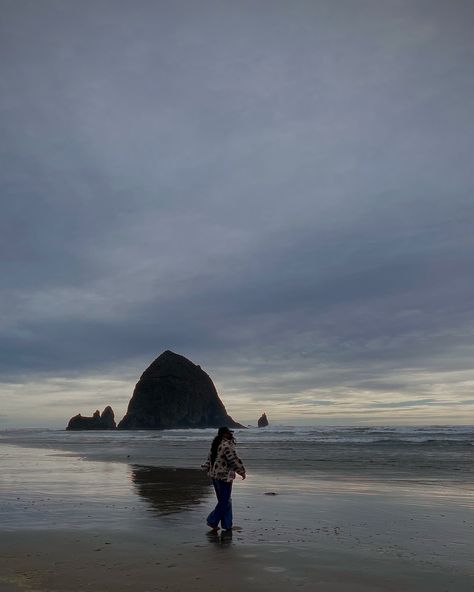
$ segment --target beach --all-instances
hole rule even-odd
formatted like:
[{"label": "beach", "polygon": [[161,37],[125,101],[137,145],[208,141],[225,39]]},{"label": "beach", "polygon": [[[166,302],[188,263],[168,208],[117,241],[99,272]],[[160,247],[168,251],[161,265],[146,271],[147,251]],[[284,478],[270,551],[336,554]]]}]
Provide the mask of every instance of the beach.
[{"label": "beach", "polygon": [[[61,431],[33,431],[3,432],[0,437],[1,479],[0,591],[159,590],[286,590],[291,589],[332,591],[419,590],[463,592],[474,589],[472,549],[474,542],[471,432],[447,436],[449,443],[437,441],[389,444],[371,443],[339,431],[336,436],[320,431],[311,435],[300,430],[282,430],[236,432],[239,452],[247,466],[248,479],[235,481],[233,492],[234,522],[240,529],[230,533],[210,534],[204,519],[215,503],[213,489],[198,464],[204,460],[213,430],[174,431],[158,433],[68,433]],[[438,463],[429,461],[437,450]],[[359,462],[351,462],[350,449]]]}]

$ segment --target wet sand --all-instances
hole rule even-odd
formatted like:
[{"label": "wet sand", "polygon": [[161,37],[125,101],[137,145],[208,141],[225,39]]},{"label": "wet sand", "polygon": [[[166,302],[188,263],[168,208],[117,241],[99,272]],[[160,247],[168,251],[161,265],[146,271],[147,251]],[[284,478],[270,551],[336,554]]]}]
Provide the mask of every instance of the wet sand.
[{"label": "wet sand", "polygon": [[175,469],[114,462],[94,462],[55,451],[0,445],[2,465],[0,515],[0,588],[1,592],[35,591],[210,590],[287,590],[291,589],[331,591],[470,591],[474,590],[472,551],[474,540],[471,490],[441,485],[356,479],[335,479],[323,474],[317,481],[294,474],[249,474],[248,480],[235,482],[233,495],[235,521],[242,529],[229,535],[210,535],[203,521],[215,502],[212,490],[203,472],[187,468]]},{"label": "wet sand", "polygon": [[4,591],[34,590],[65,591],[94,590],[98,591],[205,590],[289,590],[295,588],[300,590],[351,591],[451,590],[458,592],[473,589],[467,575],[446,572],[428,564],[415,566],[408,560],[369,556],[354,551],[349,553],[342,549],[336,551],[314,545],[278,545],[262,544],[246,545],[232,539],[202,533],[195,539],[172,543],[141,533],[113,531],[96,532],[86,530],[78,533],[63,531],[26,531],[11,535],[7,545],[2,537],[0,589]]}]

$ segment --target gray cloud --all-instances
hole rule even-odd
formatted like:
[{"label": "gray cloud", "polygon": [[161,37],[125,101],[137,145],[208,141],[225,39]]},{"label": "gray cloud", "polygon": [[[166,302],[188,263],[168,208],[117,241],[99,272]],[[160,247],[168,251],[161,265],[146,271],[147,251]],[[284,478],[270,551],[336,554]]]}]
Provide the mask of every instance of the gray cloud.
[{"label": "gray cloud", "polygon": [[326,2],[196,3],[77,3],[48,1],[37,4],[4,1],[0,34],[2,63],[0,134],[2,216],[0,224],[1,370],[4,382],[48,379],[55,376],[102,375],[131,381],[146,363],[167,347],[183,353],[209,369],[224,391],[241,396],[294,398],[311,388],[331,389],[331,398],[348,387],[390,398],[378,407],[398,408],[393,392],[417,394],[428,404],[430,384],[437,380],[465,398],[465,387],[456,372],[470,369],[474,343],[472,317],[473,185],[471,158],[474,149],[472,3],[460,0],[450,4],[390,0],[335,3]]}]

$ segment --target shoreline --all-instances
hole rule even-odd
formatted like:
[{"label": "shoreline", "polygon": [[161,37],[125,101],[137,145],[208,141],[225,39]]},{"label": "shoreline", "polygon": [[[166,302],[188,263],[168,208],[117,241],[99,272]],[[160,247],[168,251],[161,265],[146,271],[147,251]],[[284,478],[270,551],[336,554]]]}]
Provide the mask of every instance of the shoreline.
[{"label": "shoreline", "polygon": [[[473,446],[474,442],[474,429],[470,428],[471,439],[459,442],[427,441],[409,444],[392,440],[383,440],[376,446],[371,442],[332,441],[328,442],[307,441],[304,434],[295,441],[285,439],[286,434],[276,431],[259,430],[237,431],[238,450],[249,469],[256,473],[276,473],[299,472],[314,476],[326,475],[330,479],[351,477],[366,478],[382,481],[407,481],[419,480],[473,484],[474,480]],[[0,443],[30,448],[53,449],[90,460],[130,463],[161,467],[199,468],[207,457],[210,443],[215,434],[214,428],[205,430],[111,431],[21,430],[0,433]]]}]

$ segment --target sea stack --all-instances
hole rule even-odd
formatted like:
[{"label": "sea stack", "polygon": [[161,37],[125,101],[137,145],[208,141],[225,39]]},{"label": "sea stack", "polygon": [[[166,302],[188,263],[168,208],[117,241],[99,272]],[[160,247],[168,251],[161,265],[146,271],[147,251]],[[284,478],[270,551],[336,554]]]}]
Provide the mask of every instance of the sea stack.
[{"label": "sea stack", "polygon": [[225,425],[232,428],[244,428],[228,415],[211,379],[201,368],[183,356],[168,350],[160,355],[143,373],[135,388],[125,416],[118,425],[119,429],[129,430],[140,429],[154,430],[180,428],[205,428]]},{"label": "sea stack", "polygon": [[261,417],[258,420],[258,427],[265,427],[269,425],[268,419],[267,418],[266,413],[263,413]]},{"label": "sea stack", "polygon": [[71,431],[74,430],[107,430],[116,429],[116,425],[114,417],[114,413],[111,407],[107,406],[101,414],[99,410],[96,410],[91,417],[85,417],[79,414],[71,418],[66,429]]}]

